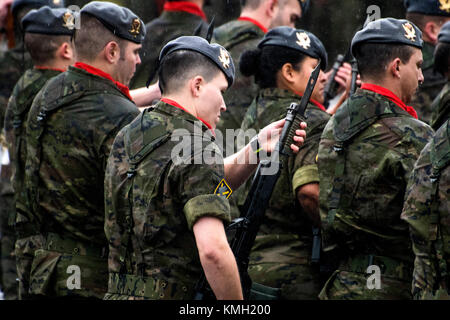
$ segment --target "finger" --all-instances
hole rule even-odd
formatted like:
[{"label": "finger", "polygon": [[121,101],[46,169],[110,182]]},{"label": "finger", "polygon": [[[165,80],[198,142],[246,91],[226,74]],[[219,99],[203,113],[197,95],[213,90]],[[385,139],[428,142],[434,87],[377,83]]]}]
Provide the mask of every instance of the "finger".
[{"label": "finger", "polygon": [[297,142],[297,145],[303,144],[304,142],[304,138],[306,137],[298,136],[294,136],[293,138],[294,142]]},{"label": "finger", "polygon": [[299,147],[293,144],[290,145],[291,150],[295,153],[298,153],[300,149],[299,148]]},{"label": "finger", "polygon": [[297,129],[295,133],[295,136],[306,137],[306,132],[305,130]]},{"label": "finger", "polygon": [[[306,129],[307,127],[307,123],[305,122],[301,122],[300,125],[301,130],[302,129]],[[296,130],[298,130],[297,128]]]}]

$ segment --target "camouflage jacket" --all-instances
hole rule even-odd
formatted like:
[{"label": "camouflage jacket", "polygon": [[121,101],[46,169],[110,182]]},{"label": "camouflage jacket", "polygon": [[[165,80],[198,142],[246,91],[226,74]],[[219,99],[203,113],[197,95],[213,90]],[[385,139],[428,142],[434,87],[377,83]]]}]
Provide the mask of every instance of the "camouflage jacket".
[{"label": "camouflage jacket", "polygon": [[49,79],[61,73],[61,71],[48,69],[42,70],[33,68],[27,70],[19,80],[14,88],[7,107],[4,126],[10,157],[14,167],[13,186],[15,191],[16,205],[16,223],[27,221],[31,213],[26,211],[30,204],[27,205],[27,195],[26,190],[23,185],[24,177],[26,153],[25,132],[27,116],[36,95]]},{"label": "camouflage jacket", "polygon": [[422,69],[424,77],[424,81],[422,85],[420,85],[410,104],[410,105],[414,107],[417,112],[419,120],[423,121],[428,124],[430,124],[433,110],[432,105],[433,101],[437,96],[447,82],[447,79],[440,73],[434,70],[434,59],[433,55],[434,51],[434,46],[424,41],[424,45],[422,50],[424,63],[423,64]]},{"label": "camouflage jacket", "polygon": [[[412,289],[415,298],[428,299],[434,297],[438,298],[436,290],[442,289],[440,281],[446,281],[447,288],[449,288],[448,268],[450,264],[450,203],[449,199],[450,187],[450,123],[448,119],[436,133],[433,139],[425,147],[416,163],[408,185],[402,217],[409,225],[415,258]],[[442,271],[447,272],[447,278],[445,279]]]},{"label": "camouflage jacket", "polygon": [[32,68],[32,64],[30,56],[28,52],[23,52],[21,47],[18,47],[7,51],[0,56],[0,129],[3,128],[4,122],[4,118],[9,98],[12,92],[15,85],[19,79],[22,75],[27,69]]},{"label": "camouflage jacket", "polygon": [[[105,205],[106,214],[105,230],[109,245],[109,265],[110,281],[108,289],[110,299],[124,298],[163,299],[192,299],[194,287],[201,275],[201,268],[192,228],[196,221],[203,216],[213,216],[226,222],[230,222],[230,206],[227,199],[215,194],[216,188],[224,177],[223,159],[220,151],[207,127],[189,113],[160,101],[153,110],[149,109],[120,131],[115,140],[108,162],[105,179]],[[215,159],[211,164],[206,164],[202,159],[207,153]]]},{"label": "camouflage jacket", "polygon": [[236,74],[234,84],[223,95],[228,110],[222,113],[220,121],[217,126],[217,129],[225,133],[225,129],[238,129],[246,112],[248,107],[257,94],[258,87],[255,83],[253,77],[244,77],[240,72],[239,67],[239,60],[242,53],[247,50],[256,48],[259,42],[263,38],[264,33],[261,29],[251,22],[247,21],[234,20],[223,25],[215,30],[213,40],[223,46],[229,51],[236,66]]},{"label": "camouflage jacket", "polygon": [[[289,158],[287,167],[283,169],[282,173],[275,187],[265,215],[265,218],[258,235],[251,256],[256,257],[260,251],[271,247],[279,255],[271,255],[272,262],[307,264],[311,256],[312,233],[312,224],[307,215],[302,210],[298,203],[296,193],[297,188],[306,184],[319,182],[318,171],[316,161],[320,136],[330,116],[312,103],[309,103],[306,110],[307,122],[307,139],[296,156]],[[288,106],[293,102],[300,102],[301,97],[289,91],[275,88],[261,89],[248,109],[240,129],[247,130],[252,127],[258,131],[270,123],[285,118]],[[245,198],[242,198],[239,204],[243,205]],[[251,185],[247,183],[246,187],[247,191]]]},{"label": "camouflage jacket", "polygon": [[[200,16],[185,12],[181,12],[163,11],[161,15],[146,25],[147,34],[144,40],[140,54],[142,62],[137,66],[135,74],[130,84],[130,88],[139,88],[145,86],[150,74],[154,73],[157,66],[157,62],[161,50],[168,42],[181,36],[193,35],[195,30],[200,26],[200,32],[199,36],[205,36],[208,25]],[[157,78],[152,79],[154,83]]]},{"label": "camouflage jacket", "polygon": [[140,114],[138,108],[111,81],[70,66],[68,71],[50,80],[36,97],[29,113],[26,131],[27,143],[27,154],[32,156],[27,157],[25,182],[32,204],[32,210],[39,223],[45,222],[42,226],[44,233],[51,232],[99,245],[105,244],[104,231],[104,207],[103,194],[104,172],[112,143],[118,131]]},{"label": "camouflage jacket", "polygon": [[433,130],[426,124],[413,118],[405,111],[383,96],[367,90],[358,89],[356,93],[342,105],[328,123],[320,140],[318,160],[320,183],[320,212],[323,230],[323,244],[326,251],[334,249],[342,263],[349,257],[360,255],[375,255],[388,257],[412,266],[412,256],[407,225],[400,218],[407,181],[420,152],[433,134]]},{"label": "camouflage jacket", "polygon": [[[32,64],[30,56],[28,52],[23,52],[22,46],[18,46],[1,54],[0,57],[0,145],[7,146],[3,130],[4,123],[4,119],[9,98],[15,85],[25,70],[32,67]],[[12,169],[10,165],[3,165],[0,180],[0,196],[2,195],[13,194],[13,189],[10,181],[12,174]]]},{"label": "camouflage jacket", "polygon": [[450,118],[450,83],[448,82],[441,91],[434,101],[432,105],[432,112],[433,110],[431,126],[434,130],[438,130],[445,121]]}]

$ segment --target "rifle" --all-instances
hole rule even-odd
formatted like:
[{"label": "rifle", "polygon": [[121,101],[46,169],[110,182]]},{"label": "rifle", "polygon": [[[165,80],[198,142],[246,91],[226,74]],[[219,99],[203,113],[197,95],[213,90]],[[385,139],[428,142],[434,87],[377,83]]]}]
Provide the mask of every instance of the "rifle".
[{"label": "rifle", "polygon": [[[244,299],[249,299],[252,286],[252,281],[248,273],[249,256],[258,232],[263,221],[264,215],[276,183],[287,160],[293,153],[290,148],[295,132],[299,127],[300,123],[306,119],[305,110],[315,86],[320,70],[320,59],[319,62],[309,78],[307,87],[303,96],[299,104],[293,102],[287,110],[286,121],[282,130],[279,141],[276,145],[270,159],[261,161],[258,166],[245,202],[240,217],[236,219],[228,226],[227,231],[235,230],[235,234],[230,246],[236,259],[243,291]],[[198,300],[210,299],[214,298],[212,291],[207,283],[204,273],[197,285],[196,290],[195,299]],[[264,173],[269,168],[274,168],[275,172],[269,175]]]},{"label": "rifle", "polygon": [[[339,54],[336,59],[333,65],[332,69],[331,78],[326,85],[324,91],[324,105],[326,109],[328,109],[330,101],[334,96],[334,94],[337,89],[337,84],[335,80],[336,75],[339,69],[344,62],[349,62],[352,67],[352,77],[351,84],[350,97],[356,90],[356,82],[358,71],[356,59],[352,56],[350,45],[345,55]],[[363,25],[363,29],[371,20],[370,17],[368,15]],[[360,30],[359,26],[355,33]]]}]

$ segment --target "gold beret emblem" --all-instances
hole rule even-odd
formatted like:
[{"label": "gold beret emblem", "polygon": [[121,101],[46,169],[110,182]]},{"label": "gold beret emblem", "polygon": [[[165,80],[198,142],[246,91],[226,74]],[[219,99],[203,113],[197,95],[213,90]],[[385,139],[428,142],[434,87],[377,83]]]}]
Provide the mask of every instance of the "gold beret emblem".
[{"label": "gold beret emblem", "polygon": [[309,36],[304,32],[300,33],[301,32],[297,32],[297,37],[298,41],[296,41],[297,44],[305,49],[305,50],[309,48],[311,44],[311,41]]},{"label": "gold beret emblem", "polygon": [[228,69],[230,64],[230,59],[229,55],[227,51],[221,48],[220,49],[220,54],[218,58],[219,60],[222,64],[225,69]]},{"label": "gold beret emblem", "polygon": [[406,38],[412,41],[415,41],[416,36],[416,32],[413,26],[412,26],[409,22],[402,25],[406,33],[404,35]]},{"label": "gold beret emblem", "polygon": [[443,11],[447,11],[445,12],[450,13],[450,0],[439,0],[440,4],[440,5],[439,9]]},{"label": "gold beret emblem", "polygon": [[64,13],[63,18],[63,19],[64,22],[63,27],[69,28],[67,29],[71,30],[75,28],[75,18],[72,12],[68,11]]},{"label": "gold beret emblem", "polygon": [[140,34],[141,24],[140,20],[136,18],[132,21],[131,29],[129,31],[132,35],[136,36]]}]

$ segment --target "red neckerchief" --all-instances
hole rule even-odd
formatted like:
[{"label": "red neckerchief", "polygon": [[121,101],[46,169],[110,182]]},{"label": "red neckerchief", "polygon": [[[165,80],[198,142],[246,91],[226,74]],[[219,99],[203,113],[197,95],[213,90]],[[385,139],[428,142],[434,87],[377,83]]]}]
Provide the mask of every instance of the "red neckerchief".
[{"label": "red neckerchief", "polygon": [[[187,110],[178,103],[175,101],[167,98],[163,98],[159,101],[161,101],[175,107],[180,109],[192,115],[192,113]],[[209,123],[202,119],[198,117],[196,117],[197,119],[201,121],[214,133],[214,131]]]},{"label": "red neckerchief", "polygon": [[262,30],[265,33],[269,32],[268,31],[268,29],[261,24],[261,23],[254,19],[247,17],[243,16],[245,17],[240,17],[236,20],[243,21],[248,21],[252,23]]},{"label": "red neckerchief", "polygon": [[196,4],[191,2],[185,1],[177,1],[175,2],[166,2],[164,5],[163,10],[166,11],[177,11],[188,12],[188,13],[196,15],[200,17],[205,21],[207,21],[207,18],[203,10]]},{"label": "red neckerchief", "polygon": [[368,90],[379,94],[384,96],[394,103],[399,107],[408,113],[415,118],[418,119],[418,117],[417,113],[413,107],[407,105],[391,91],[383,87],[377,85],[365,83],[363,83],[361,87],[361,89]]},{"label": "red neckerchief", "polygon": [[108,74],[99,69],[84,63],[80,62],[76,62],[74,65],[75,68],[78,68],[86,71],[92,74],[97,76],[102,77],[111,81],[116,85],[118,89],[132,101],[134,101],[133,100],[130,95],[129,88],[121,83],[115,80]]},{"label": "red neckerchief", "polygon": [[[315,105],[320,109],[326,112],[326,109],[322,104],[315,100],[310,98],[309,102],[313,103]],[[294,92],[295,94],[301,96],[299,97],[303,97],[303,94],[298,92]]]},{"label": "red neckerchief", "polygon": [[34,66],[34,69],[41,70],[52,70],[61,72],[65,72],[67,70],[62,69],[49,67],[41,66]]}]

